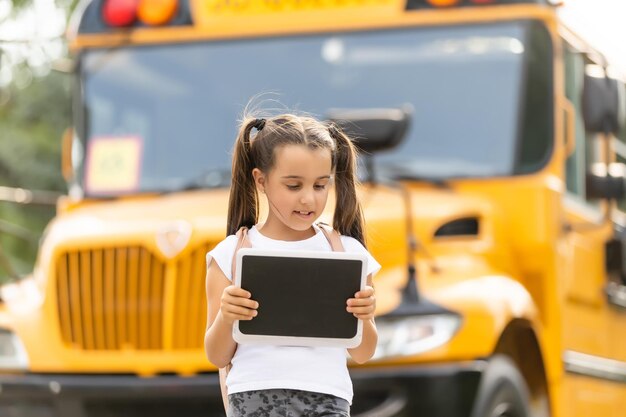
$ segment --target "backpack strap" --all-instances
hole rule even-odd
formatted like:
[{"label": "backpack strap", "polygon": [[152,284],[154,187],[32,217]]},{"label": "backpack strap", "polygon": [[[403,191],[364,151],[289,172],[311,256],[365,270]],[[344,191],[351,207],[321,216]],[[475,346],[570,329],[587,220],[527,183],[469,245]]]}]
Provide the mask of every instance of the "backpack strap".
[{"label": "backpack strap", "polygon": [[332,251],[337,252],[344,252],[345,250],[341,241],[340,234],[329,225],[322,222],[318,222],[317,225],[321,230],[330,244]]},{"label": "backpack strap", "polygon": [[232,271],[232,278],[234,281],[236,274],[236,257],[239,249],[244,248],[252,248],[251,244],[248,238],[248,227],[243,226],[237,231],[236,235],[238,240],[233,256],[232,261],[231,273]]}]

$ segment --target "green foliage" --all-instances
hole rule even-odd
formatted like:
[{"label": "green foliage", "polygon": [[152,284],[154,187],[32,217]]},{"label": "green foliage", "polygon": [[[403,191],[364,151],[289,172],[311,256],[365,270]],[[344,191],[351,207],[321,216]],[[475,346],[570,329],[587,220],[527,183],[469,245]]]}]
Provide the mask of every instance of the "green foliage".
[{"label": "green foliage", "polygon": [[[13,11],[18,12],[28,7],[32,6],[34,0],[8,0],[12,2]],[[74,10],[77,4],[81,0],[55,0],[56,5],[67,10]],[[0,0],[1,1],[8,1],[6,0]]]},{"label": "green foliage", "polygon": [[[36,69],[31,70],[26,62],[18,60],[11,62],[4,59],[3,63],[12,65],[13,83],[7,87],[0,87],[0,186],[17,187],[33,190],[65,192],[65,184],[61,174],[60,157],[61,138],[63,130],[71,125],[70,77],[65,73],[52,72],[43,77],[32,76]],[[41,235],[45,226],[55,214],[55,206],[22,205],[0,201],[0,283],[7,280],[11,270],[19,275],[27,274],[32,270],[37,250],[37,237]],[[10,13],[2,20],[9,20],[19,17],[28,9],[34,6],[34,0],[0,0],[0,2],[10,1],[11,6]],[[67,21],[80,0],[54,0],[57,6],[66,11]],[[0,44],[0,55],[17,46],[9,41]],[[32,46],[26,43],[25,48]]]},{"label": "green foliage", "polygon": [[33,1],[34,0],[11,0],[13,7],[14,10],[21,10],[27,7],[32,5]]},{"label": "green foliage", "polygon": [[[64,192],[65,184],[61,174],[60,157],[61,136],[65,128],[70,127],[70,80],[68,75],[52,71],[46,77],[34,79],[29,86],[20,90],[12,84],[4,94],[9,94],[10,98],[5,104],[0,104],[0,186],[5,186]],[[45,225],[55,214],[55,207],[18,205],[14,203],[0,202],[0,221],[4,221],[31,231],[36,235],[40,235]],[[21,274],[30,272],[36,255],[36,246],[29,242],[0,232],[0,249],[7,255],[15,269]],[[7,278],[8,272],[0,268],[0,281]]]}]

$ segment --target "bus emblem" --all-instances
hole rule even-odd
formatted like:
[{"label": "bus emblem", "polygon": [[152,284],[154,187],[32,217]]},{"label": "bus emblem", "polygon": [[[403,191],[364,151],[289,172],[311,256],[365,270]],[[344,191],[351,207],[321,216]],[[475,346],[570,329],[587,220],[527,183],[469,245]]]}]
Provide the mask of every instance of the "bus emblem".
[{"label": "bus emblem", "polygon": [[164,255],[169,258],[172,258],[179,254],[188,244],[192,233],[192,227],[187,221],[179,220],[162,227],[156,234],[156,240],[157,246]]}]

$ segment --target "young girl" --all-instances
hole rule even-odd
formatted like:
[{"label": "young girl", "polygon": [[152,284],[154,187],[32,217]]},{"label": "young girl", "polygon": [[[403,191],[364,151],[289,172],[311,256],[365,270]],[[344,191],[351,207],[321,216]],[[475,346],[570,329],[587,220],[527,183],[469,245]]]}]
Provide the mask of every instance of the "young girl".
[{"label": "young girl", "polygon": [[[282,346],[237,344],[231,336],[234,320],[254,320],[258,313],[259,304],[249,292],[232,284],[234,255],[240,246],[276,249],[362,252],[368,255],[367,287],[346,301],[346,311],[363,321],[363,337],[360,346],[347,350],[356,363],[363,363],[372,357],[378,341],[374,320],[375,302],[372,277],[381,267],[365,249],[363,218],[355,187],[356,152],[349,138],[333,125],[329,126],[312,118],[286,114],[266,119],[246,119],[240,129],[233,155],[233,176],[227,223],[228,237],[207,254],[207,297],[208,313],[205,348],[208,359],[223,371],[229,369],[226,381],[228,395],[227,416],[348,416],[353,393],[346,361],[346,348]],[[324,210],[331,185],[336,186],[336,207],[333,220],[334,231],[324,230],[314,223]],[[267,197],[269,212],[265,224],[258,224],[258,191]],[[257,133],[251,138],[253,128]]]}]

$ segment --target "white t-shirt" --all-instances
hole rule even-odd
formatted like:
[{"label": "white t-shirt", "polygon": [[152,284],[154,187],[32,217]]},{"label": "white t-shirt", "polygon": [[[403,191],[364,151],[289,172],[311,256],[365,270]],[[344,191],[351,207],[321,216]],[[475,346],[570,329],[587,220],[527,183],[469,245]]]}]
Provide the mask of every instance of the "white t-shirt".
[{"label": "white t-shirt", "polygon": [[[231,362],[232,366],[226,381],[228,394],[265,389],[293,389],[330,394],[344,399],[351,403],[353,394],[352,385],[348,372],[345,348],[312,347],[259,345],[251,344],[239,344]],[[322,231],[314,225],[317,233],[312,237],[299,241],[284,241],[271,239],[263,235],[254,227],[249,230],[248,238],[252,247],[267,249],[331,251],[331,246]],[[234,234],[227,237],[207,254],[207,265],[213,258],[226,277],[232,281],[232,260],[238,239]],[[380,265],[358,241],[351,237],[341,236],[341,241],[346,252],[365,253],[368,258],[368,267],[367,274],[374,274],[380,269]]]}]

